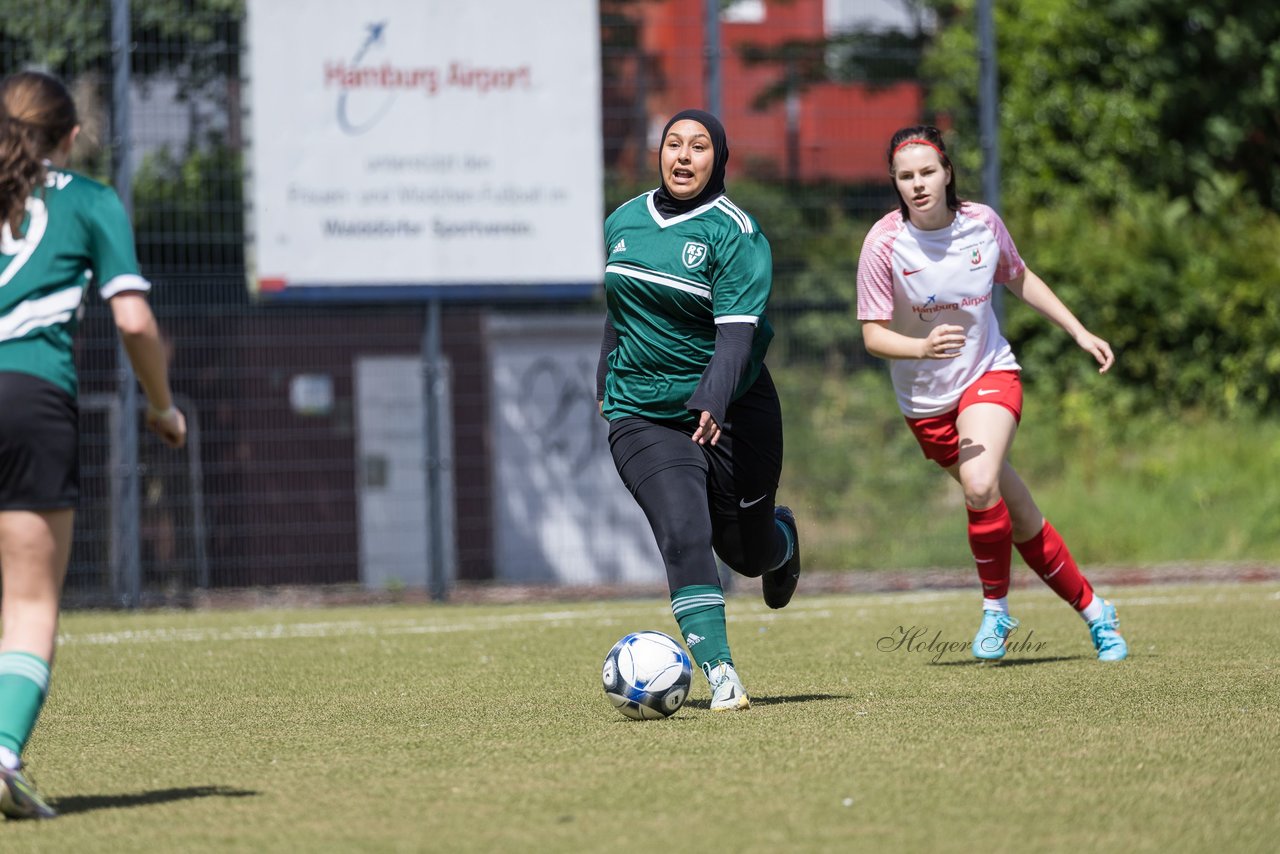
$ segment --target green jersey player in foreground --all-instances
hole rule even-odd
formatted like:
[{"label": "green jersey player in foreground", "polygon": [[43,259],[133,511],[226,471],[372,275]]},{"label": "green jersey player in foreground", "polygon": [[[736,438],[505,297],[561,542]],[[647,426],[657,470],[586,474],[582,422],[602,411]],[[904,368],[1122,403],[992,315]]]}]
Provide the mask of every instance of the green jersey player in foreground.
[{"label": "green jersey player in foreground", "polygon": [[777,394],[763,360],[773,334],[765,313],[772,286],[772,251],[755,221],[725,196],[724,177],[729,151],[723,125],[710,113],[690,109],[676,114],[663,130],[659,160],[661,186],[620,206],[605,222],[607,317],[596,386],[603,416],[609,420],[609,447],[621,478],[647,516],[665,564],[673,612],[687,647],[711,683],[713,711],[745,709],[751,704],[735,668],[727,637],[724,598],[715,557],[745,577],[762,577],[763,596],[769,607],[782,608],[792,598],[800,572],[798,536],[793,512],[775,504],[783,450],[781,412]]},{"label": "green jersey player in foreground", "polygon": [[91,282],[109,304],[129,357],[148,399],[146,425],[172,447],[181,447],[187,434],[184,417],[173,405],[162,344],[155,320],[143,294],[151,287],[139,274],[131,228],[122,205],[113,190],[64,168],[79,130],[76,108],[65,86],[48,75],[24,71],[0,82],[0,386],[0,570],[3,591],[0,644],[0,811],[8,818],[52,818],[55,814],[23,770],[21,758],[48,691],[57,628],[59,599],[69,557],[78,489],[78,414],[72,340],[85,290]]}]

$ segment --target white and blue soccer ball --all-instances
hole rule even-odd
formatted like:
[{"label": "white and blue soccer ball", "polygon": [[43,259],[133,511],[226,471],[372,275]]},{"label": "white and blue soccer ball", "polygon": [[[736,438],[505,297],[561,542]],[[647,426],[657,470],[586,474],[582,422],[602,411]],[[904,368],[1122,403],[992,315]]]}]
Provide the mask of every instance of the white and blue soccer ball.
[{"label": "white and blue soccer ball", "polygon": [[640,720],[667,718],[678,711],[688,697],[692,679],[692,664],[688,655],[677,641],[665,634],[655,631],[641,631],[626,635],[616,643],[605,658],[602,675],[604,691],[609,701],[625,716]]}]

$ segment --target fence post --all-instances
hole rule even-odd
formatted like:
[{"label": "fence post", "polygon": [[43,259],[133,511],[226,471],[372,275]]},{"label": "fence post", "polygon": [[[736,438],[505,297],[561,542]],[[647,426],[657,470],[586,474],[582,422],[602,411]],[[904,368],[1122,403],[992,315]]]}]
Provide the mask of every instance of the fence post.
[{"label": "fence post", "polygon": [[[704,0],[704,51],[705,59],[704,72],[706,92],[706,110],[720,119],[722,123],[727,123],[722,113],[722,57],[721,53],[720,0]],[[734,573],[717,558],[717,565],[722,589],[726,592],[730,592],[734,584]]]},{"label": "fence post", "polygon": [[[980,142],[983,158],[983,187],[984,201],[998,213],[1001,207],[1000,192],[1000,162],[998,108],[999,102],[997,54],[993,0],[979,0],[977,7],[980,73],[979,92],[979,110]],[[993,293],[993,307],[998,320],[1003,320],[1003,288],[994,288]]]},{"label": "fence post", "polygon": [[[138,450],[138,403],[136,381],[123,344],[116,342],[118,414],[111,440],[110,463],[112,487],[110,569],[113,595],[118,603],[130,608],[138,607],[141,596],[141,566],[140,562]],[[111,0],[111,37],[113,71],[111,101],[112,131],[112,183],[131,219],[133,214],[132,169],[132,134],[129,98],[131,73],[130,0]]]},{"label": "fence post", "polygon": [[427,300],[426,320],[422,345],[425,457],[428,548],[428,587],[432,599],[442,601],[447,598],[449,572],[446,566],[447,559],[444,503],[442,438],[443,410],[448,404],[442,385],[441,307],[439,298],[432,297]]}]

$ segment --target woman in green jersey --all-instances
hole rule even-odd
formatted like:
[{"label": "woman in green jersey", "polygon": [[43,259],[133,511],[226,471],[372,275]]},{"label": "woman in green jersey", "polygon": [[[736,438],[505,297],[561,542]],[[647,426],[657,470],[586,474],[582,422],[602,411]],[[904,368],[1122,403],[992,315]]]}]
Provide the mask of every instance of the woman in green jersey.
[{"label": "woman in green jersey", "polygon": [[754,219],[726,197],[724,180],[729,151],[725,130],[716,117],[699,109],[677,113],[664,128],[659,156],[660,186],[618,207],[605,222],[607,316],[597,377],[597,396],[609,424],[610,449],[620,476],[645,513],[655,535],[667,574],[673,611],[683,639],[712,686],[712,711],[747,709],[750,703],[729,650],[716,556],[737,573],[761,578],[765,603],[776,609],[788,604],[801,572],[795,515],[774,503],[782,464],[782,424],[779,400],[763,360],[773,333],[765,313],[772,286],[772,251]]},{"label": "woman in green jersey", "polygon": [[0,812],[8,818],[51,818],[57,814],[37,792],[20,760],[47,694],[57,629],[59,598],[68,563],[78,491],[78,415],[72,342],[84,293],[91,283],[109,304],[131,362],[147,398],[146,425],[172,447],[182,447],[187,432],[184,417],[173,405],[162,342],[145,295],[151,285],[139,275],[131,228],[120,200],[111,189],[65,168],[79,128],[75,104],[61,81],[42,73],[21,72],[0,82],[0,569],[3,597],[0,609]]}]

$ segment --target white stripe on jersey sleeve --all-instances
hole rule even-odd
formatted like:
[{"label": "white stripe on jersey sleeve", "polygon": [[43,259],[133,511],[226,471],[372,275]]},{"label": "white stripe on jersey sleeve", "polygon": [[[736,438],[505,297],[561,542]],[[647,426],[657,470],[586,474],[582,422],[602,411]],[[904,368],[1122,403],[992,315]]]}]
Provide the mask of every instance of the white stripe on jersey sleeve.
[{"label": "white stripe on jersey sleeve", "polygon": [[753,228],[750,219],[742,210],[735,205],[725,196],[721,196],[716,200],[715,205],[735,220],[743,233],[753,233]]},{"label": "white stripe on jersey sleeve", "polygon": [[38,299],[29,299],[18,304],[6,315],[0,318],[0,340],[11,340],[23,337],[35,329],[68,321],[79,306],[83,295],[83,287],[73,286]]},{"label": "white stripe on jersey sleeve", "polygon": [[148,292],[151,288],[151,283],[139,275],[131,274],[123,274],[115,277],[103,284],[99,290],[100,296],[105,300],[125,291]]},{"label": "white stripe on jersey sleeve", "polygon": [[734,315],[730,316],[720,316],[715,318],[715,324],[740,323],[749,323],[754,326],[758,325],[759,318],[755,316]]},{"label": "white stripe on jersey sleeve", "polygon": [[641,268],[616,263],[606,265],[606,273],[614,273],[661,285],[693,294],[709,299],[711,295],[710,289],[695,282]]}]

